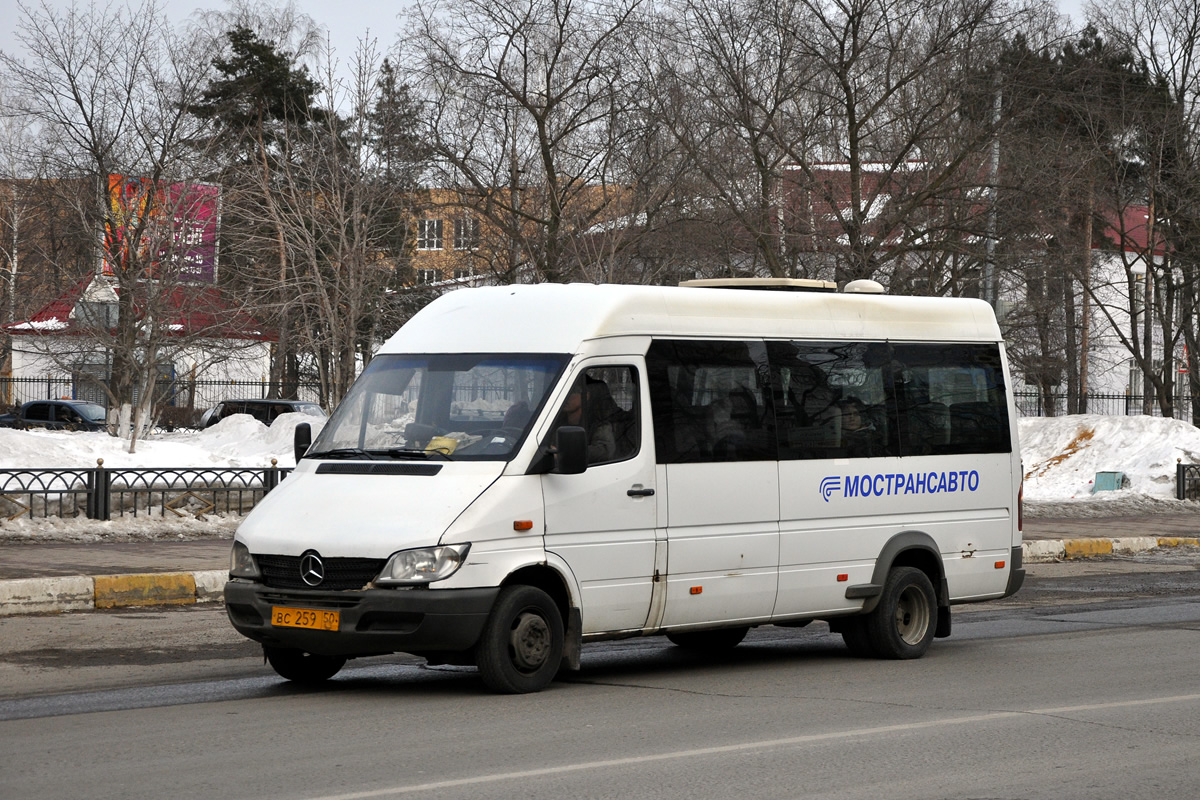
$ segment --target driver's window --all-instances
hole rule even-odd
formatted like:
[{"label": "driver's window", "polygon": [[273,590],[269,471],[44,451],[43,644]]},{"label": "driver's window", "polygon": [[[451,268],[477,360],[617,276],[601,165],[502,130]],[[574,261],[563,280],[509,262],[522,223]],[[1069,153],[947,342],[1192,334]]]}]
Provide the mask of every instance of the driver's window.
[{"label": "driver's window", "polygon": [[641,442],[637,376],[637,370],[629,366],[607,366],[587,369],[577,379],[570,389],[557,417],[555,427],[566,425],[583,427],[588,433],[588,466],[626,460],[637,454]]}]

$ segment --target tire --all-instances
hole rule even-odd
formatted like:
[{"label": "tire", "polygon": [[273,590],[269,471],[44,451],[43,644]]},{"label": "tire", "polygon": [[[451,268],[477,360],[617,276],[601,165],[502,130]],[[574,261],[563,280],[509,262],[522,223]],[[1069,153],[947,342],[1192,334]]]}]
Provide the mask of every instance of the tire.
[{"label": "tire", "polygon": [[924,655],[934,637],[938,615],[936,599],[932,583],[923,571],[911,567],[898,567],[888,573],[878,607],[864,618],[867,634],[878,657],[893,659],[914,659]]},{"label": "tire", "polygon": [[512,694],[537,692],[549,685],[559,669],[565,642],[564,626],[558,607],[545,591],[530,586],[516,585],[502,590],[489,616],[476,649],[475,660],[484,684],[494,692]]},{"label": "tire", "polygon": [[264,653],[272,668],[283,678],[300,684],[317,685],[334,676],[346,662],[345,657],[314,654],[296,649],[264,646]]},{"label": "tire", "polygon": [[729,650],[737,646],[744,638],[748,632],[748,627],[718,629],[671,633],[667,633],[667,638],[675,645],[689,650],[705,652],[717,652]]},{"label": "tire", "polygon": [[842,623],[841,635],[852,656],[860,658],[877,658],[878,654],[867,630],[867,620],[865,616],[846,618]]}]

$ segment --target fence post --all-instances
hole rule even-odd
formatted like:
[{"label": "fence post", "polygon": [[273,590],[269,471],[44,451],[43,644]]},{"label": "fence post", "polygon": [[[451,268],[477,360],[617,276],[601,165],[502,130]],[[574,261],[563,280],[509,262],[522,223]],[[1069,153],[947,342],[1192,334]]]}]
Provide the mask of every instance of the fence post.
[{"label": "fence post", "polygon": [[1185,466],[1181,463],[1181,459],[1177,458],[1176,473],[1176,499],[1181,501],[1186,499],[1185,471]]},{"label": "fence post", "polygon": [[96,489],[97,483],[96,472],[95,468],[87,470],[86,486],[87,488],[85,505],[86,507],[85,513],[87,518],[93,520],[98,519],[97,508],[97,494]]},{"label": "fence post", "polygon": [[106,521],[110,519],[111,501],[111,478],[108,471],[103,466],[104,458],[97,458],[96,480],[96,519]]},{"label": "fence post", "polygon": [[277,466],[277,459],[271,458],[271,467],[265,469],[263,482],[264,490],[264,496],[277,487],[279,483],[279,474]]}]

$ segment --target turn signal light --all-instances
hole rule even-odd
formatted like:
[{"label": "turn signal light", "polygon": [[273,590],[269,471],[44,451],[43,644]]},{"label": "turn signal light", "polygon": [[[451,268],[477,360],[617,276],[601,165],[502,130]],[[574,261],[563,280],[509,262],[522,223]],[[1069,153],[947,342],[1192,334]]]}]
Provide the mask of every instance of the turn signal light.
[{"label": "turn signal light", "polygon": [[689,589],[691,595],[697,595],[701,594],[703,590],[701,586],[694,586]]},{"label": "turn signal light", "polygon": [[848,574],[838,574],[836,578],[838,582],[844,582],[848,581]]},{"label": "turn signal light", "polygon": [[525,531],[533,529],[533,524],[532,520],[516,520],[513,524],[513,529],[516,531]]},{"label": "turn signal light", "polygon": [[1006,561],[1002,560],[995,562],[995,569],[1003,569],[1006,565]]}]

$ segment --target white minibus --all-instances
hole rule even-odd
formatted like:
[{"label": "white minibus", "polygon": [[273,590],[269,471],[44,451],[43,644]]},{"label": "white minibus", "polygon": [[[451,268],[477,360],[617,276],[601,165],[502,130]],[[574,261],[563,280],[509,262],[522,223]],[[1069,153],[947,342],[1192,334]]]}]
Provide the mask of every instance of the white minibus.
[{"label": "white minibus", "polygon": [[486,686],[501,693],[541,691],[561,669],[578,670],[584,642],[662,634],[679,647],[710,651],[733,647],[756,625],[800,626],[823,619],[857,657],[916,658],[951,630],[951,606],[1011,596],[1021,586],[1020,467],[1016,419],[1002,338],[990,306],[979,300],[884,296],[873,282],[855,282],[839,293],[813,282],[775,281],[756,291],[753,281],[714,286],[522,285],[458,290],[432,301],[382,347],[313,442],[307,424],[296,428],[297,467],[242,523],[235,536],[224,600],[234,628],[262,644],[269,663],[286,679],[311,683],[331,678],[348,659],[403,651],[437,663],[476,665]]}]

